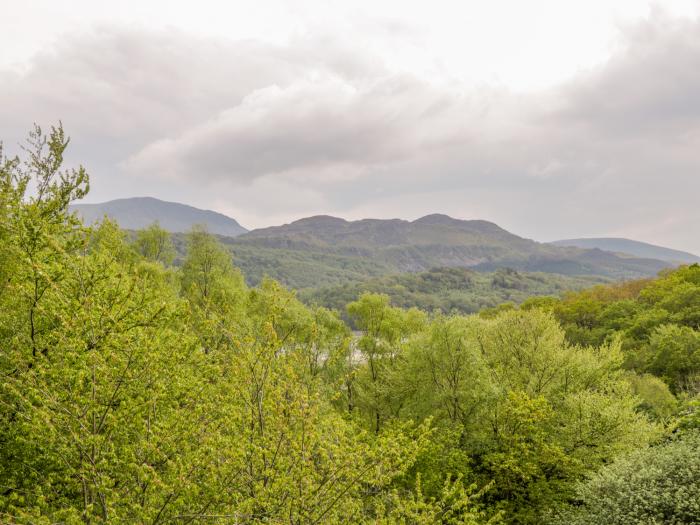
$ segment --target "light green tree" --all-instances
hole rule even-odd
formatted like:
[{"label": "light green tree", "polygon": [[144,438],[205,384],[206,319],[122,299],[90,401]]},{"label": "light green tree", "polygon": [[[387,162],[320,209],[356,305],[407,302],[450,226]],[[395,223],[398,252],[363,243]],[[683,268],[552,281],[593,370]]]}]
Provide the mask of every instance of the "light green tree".
[{"label": "light green tree", "polygon": [[160,227],[159,223],[156,221],[148,227],[138,231],[134,240],[134,245],[138,253],[145,258],[152,261],[158,262],[166,266],[171,265],[174,259],[176,254],[170,233]]},{"label": "light green tree", "polygon": [[383,423],[390,418],[397,416],[404,399],[394,387],[393,378],[401,358],[402,348],[408,337],[422,329],[426,315],[416,309],[404,310],[390,306],[388,295],[364,293],[357,301],[346,306],[348,313],[362,333],[356,342],[356,350],[360,353],[363,366],[350,371],[354,376],[353,394],[354,398],[352,405],[365,415],[375,433],[379,434]]}]

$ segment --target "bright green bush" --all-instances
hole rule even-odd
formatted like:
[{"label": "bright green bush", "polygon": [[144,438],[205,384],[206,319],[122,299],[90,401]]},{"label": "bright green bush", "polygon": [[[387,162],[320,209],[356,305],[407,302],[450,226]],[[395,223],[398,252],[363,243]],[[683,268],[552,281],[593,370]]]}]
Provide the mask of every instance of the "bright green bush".
[{"label": "bright green bush", "polygon": [[579,486],[576,505],[565,510],[551,522],[558,525],[675,525],[700,523],[700,433],[693,431],[682,435],[672,441],[636,452],[603,469],[588,481]]}]

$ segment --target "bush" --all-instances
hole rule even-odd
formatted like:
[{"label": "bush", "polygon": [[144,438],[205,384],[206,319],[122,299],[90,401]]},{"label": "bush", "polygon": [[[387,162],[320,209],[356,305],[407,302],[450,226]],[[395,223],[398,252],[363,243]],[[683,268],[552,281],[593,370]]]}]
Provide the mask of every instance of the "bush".
[{"label": "bush", "polygon": [[634,453],[603,469],[589,480],[579,486],[577,507],[569,507],[550,523],[573,525],[647,525],[654,524],[675,525],[700,523],[700,432],[692,431],[664,444]]}]

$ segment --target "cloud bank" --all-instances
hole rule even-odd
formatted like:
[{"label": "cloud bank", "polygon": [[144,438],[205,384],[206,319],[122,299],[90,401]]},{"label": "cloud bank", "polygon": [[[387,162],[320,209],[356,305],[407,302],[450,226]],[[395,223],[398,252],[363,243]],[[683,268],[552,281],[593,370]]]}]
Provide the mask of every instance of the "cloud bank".
[{"label": "cloud bank", "polygon": [[82,161],[93,175],[94,200],[146,194],[216,209],[256,227],[315,213],[330,213],[343,216],[414,217],[431,212],[493,220],[514,232],[539,239],[593,235],[623,235],[700,253],[700,243],[694,230],[700,222],[700,97],[700,21],[671,19],[658,12],[643,23],[626,29],[622,46],[606,62],[558,86],[537,92],[514,93],[502,88],[467,86],[446,78],[432,78],[393,68],[371,52],[339,37],[299,36],[282,45],[249,40],[235,41],[196,37],[176,30],[152,31],[107,27],[68,38],[19,69],[0,71],[0,136],[11,150],[33,122],[51,124],[60,119],[73,139],[72,159]]}]

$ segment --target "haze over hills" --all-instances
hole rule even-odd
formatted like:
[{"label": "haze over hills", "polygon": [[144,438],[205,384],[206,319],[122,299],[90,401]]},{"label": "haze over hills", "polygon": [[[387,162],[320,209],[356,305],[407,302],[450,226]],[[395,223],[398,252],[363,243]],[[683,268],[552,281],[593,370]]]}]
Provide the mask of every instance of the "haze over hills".
[{"label": "haze over hills", "polygon": [[235,220],[225,215],[209,210],[203,210],[184,204],[164,201],[150,197],[137,197],[114,200],[97,204],[73,204],[70,209],[77,212],[87,224],[100,220],[106,215],[117,222],[122,228],[134,230],[143,228],[157,221],[161,227],[170,232],[187,232],[196,224],[205,225],[210,233],[231,237],[235,237],[248,231]]},{"label": "haze over hills", "polygon": [[690,253],[663,247],[639,241],[622,238],[579,238],[555,241],[550,243],[559,246],[570,246],[589,249],[595,248],[621,254],[626,254],[637,257],[652,258],[677,264],[700,263],[700,257]]}]

